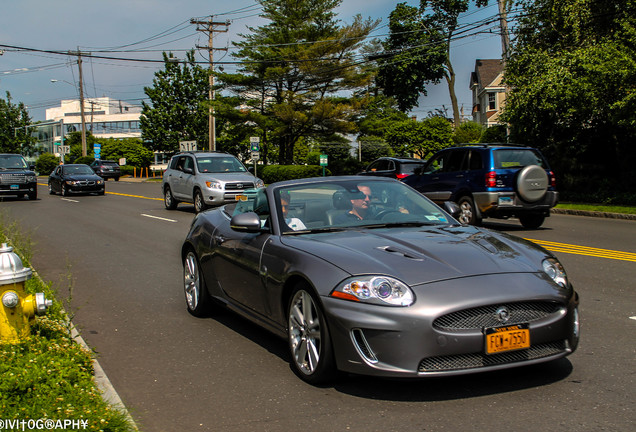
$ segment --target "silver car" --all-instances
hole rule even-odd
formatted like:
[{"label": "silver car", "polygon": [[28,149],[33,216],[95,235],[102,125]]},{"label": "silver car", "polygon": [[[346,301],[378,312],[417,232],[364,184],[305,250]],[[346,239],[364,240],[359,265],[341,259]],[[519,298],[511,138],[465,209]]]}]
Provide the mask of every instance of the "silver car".
[{"label": "silver car", "polygon": [[173,156],[163,176],[162,185],[165,207],[170,210],[174,210],[180,202],[193,203],[197,214],[211,206],[217,206],[234,201],[236,196],[242,194],[244,190],[263,187],[263,182],[250,173],[240,161],[232,155],[226,153],[206,152],[185,152]]},{"label": "silver car", "polygon": [[298,376],[312,385],[331,380],[337,370],[360,374],[393,377],[424,377],[463,374],[534,364],[561,358],[575,352],[579,339],[578,297],[558,259],[548,251],[528,241],[502,233],[460,224],[450,215],[459,213],[459,206],[450,202],[441,208],[405,184],[393,179],[355,176],[306,179],[275,183],[264,189],[246,191],[236,203],[196,215],[181,250],[187,311],[196,316],[204,316],[223,305],[287,340],[291,362]]}]

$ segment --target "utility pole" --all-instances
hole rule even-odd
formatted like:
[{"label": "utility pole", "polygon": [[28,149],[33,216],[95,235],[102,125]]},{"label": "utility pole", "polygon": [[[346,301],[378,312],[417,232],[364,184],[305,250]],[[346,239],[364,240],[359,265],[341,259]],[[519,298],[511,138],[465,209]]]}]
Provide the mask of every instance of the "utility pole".
[{"label": "utility pole", "polygon": [[[209,68],[210,72],[209,79],[209,102],[213,101],[215,98],[215,91],[214,89],[215,81],[213,73],[214,69],[214,65],[213,54],[215,50],[220,51],[227,51],[227,48],[213,48],[213,41],[214,33],[223,32],[227,32],[231,21],[219,22],[213,21],[213,14],[208,21],[199,21],[191,19],[190,24],[197,24],[197,31],[208,32],[208,46],[206,47],[197,46],[198,49],[207,49],[209,54]],[[209,109],[209,151],[215,151],[216,149],[215,118],[212,104]],[[225,26],[224,30],[217,29],[218,26]]]},{"label": "utility pole", "polygon": [[82,150],[82,156],[87,156],[86,130],[84,108],[83,78],[82,69],[82,65],[81,52],[78,47],[78,52],[69,52],[69,55],[76,55],[78,59],[77,60],[79,71],[79,94],[80,104],[81,126]]},{"label": "utility pole", "polygon": [[502,49],[502,57],[504,64],[508,61],[510,46],[510,39],[507,18],[507,6],[509,6],[510,0],[497,0],[498,4],[500,24],[501,31]]}]

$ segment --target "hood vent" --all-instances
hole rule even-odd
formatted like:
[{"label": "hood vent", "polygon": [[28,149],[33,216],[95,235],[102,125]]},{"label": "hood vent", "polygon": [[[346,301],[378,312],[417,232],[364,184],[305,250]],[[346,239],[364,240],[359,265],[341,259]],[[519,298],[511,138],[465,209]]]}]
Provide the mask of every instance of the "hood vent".
[{"label": "hood vent", "polygon": [[378,249],[382,250],[389,253],[402,255],[403,257],[414,260],[419,261],[423,261],[426,257],[424,256],[400,249],[393,246],[384,246],[382,247],[378,247]]}]

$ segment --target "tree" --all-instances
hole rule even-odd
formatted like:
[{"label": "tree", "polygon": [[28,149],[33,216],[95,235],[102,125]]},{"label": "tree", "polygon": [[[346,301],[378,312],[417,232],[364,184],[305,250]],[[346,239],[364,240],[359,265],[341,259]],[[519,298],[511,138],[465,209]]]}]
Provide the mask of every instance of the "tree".
[{"label": "tree", "polygon": [[[420,0],[419,8],[400,3],[390,15],[389,20],[390,35],[384,44],[384,50],[379,61],[378,85],[383,88],[386,95],[394,97],[403,111],[408,111],[417,106],[420,94],[426,95],[426,84],[438,84],[443,77],[448,85],[455,127],[460,125],[460,113],[455,90],[455,73],[450,58],[451,41],[458,27],[458,16],[468,10],[469,0]],[[487,3],[487,0],[477,0],[476,4],[480,6]]]},{"label": "tree", "polygon": [[17,105],[13,103],[10,93],[6,92],[6,100],[0,98],[0,152],[9,153],[17,153],[25,155],[31,155],[34,149],[33,145],[35,141],[25,129],[25,127],[31,124],[31,119],[25,105],[21,102]]},{"label": "tree", "polygon": [[[64,156],[65,163],[72,163],[82,156],[82,143],[81,132],[77,131],[69,133],[65,137],[65,145],[69,146],[70,150],[69,154]],[[86,131],[86,137],[87,157],[93,157],[94,152],[93,151],[94,145],[97,141],[90,131]]]},{"label": "tree", "polygon": [[209,85],[208,72],[196,64],[193,52],[188,52],[183,64],[174,61],[173,57],[163,53],[164,65],[164,70],[156,72],[152,87],[145,87],[144,92],[150,99],[151,103],[142,102],[143,107],[140,119],[140,126],[142,130],[142,137],[150,150],[171,153],[178,151],[180,141],[196,140],[199,148],[203,148],[203,143],[208,143]]},{"label": "tree", "polygon": [[42,176],[47,176],[60,164],[60,159],[51,153],[42,153],[38,158],[35,163],[36,171]]},{"label": "tree", "polygon": [[358,140],[364,140],[368,137],[376,137],[381,138],[385,130],[390,123],[408,120],[408,115],[398,109],[395,99],[387,97],[383,95],[373,96],[374,97],[362,98],[360,102],[361,107],[358,114],[353,118],[359,130]]},{"label": "tree", "polygon": [[153,161],[153,152],[150,150],[144,147],[141,140],[137,138],[129,138],[121,140],[109,138],[110,139],[99,139],[98,141],[102,143],[101,154],[101,158],[105,160],[113,160],[117,161],[121,158],[126,158],[126,165],[145,168],[150,166]]},{"label": "tree", "polygon": [[507,99],[503,119],[511,125],[511,140],[539,147],[547,156],[566,188],[598,191],[604,184],[613,195],[619,190],[632,191],[636,185],[636,171],[632,162],[636,157],[636,59],[636,23],[634,17],[636,0],[620,0],[609,2],[598,0],[538,0],[522,3],[525,9],[505,72],[506,83],[512,90]]},{"label": "tree", "polygon": [[427,159],[432,153],[452,145],[453,128],[447,119],[440,117],[431,117],[419,122],[412,120],[408,120],[399,123],[395,123],[387,128],[385,135],[385,140],[392,146],[397,156],[407,156],[411,154],[415,155],[423,159]]},{"label": "tree", "polygon": [[484,129],[481,124],[474,122],[470,121],[462,123],[459,127],[455,129],[453,136],[453,140],[455,144],[475,143],[479,141]]},{"label": "tree", "polygon": [[270,147],[278,149],[279,164],[293,163],[295,145],[302,137],[324,141],[326,137],[354,132],[355,126],[351,120],[353,108],[350,99],[341,95],[366,85],[370,79],[370,73],[358,67],[355,54],[377,22],[356,17],[351,25],[338,26],[333,10],[342,0],[257,0],[263,8],[262,16],[269,23],[257,28],[250,27],[251,34],[241,35],[244,39],[236,44],[240,49],[234,56],[243,63],[238,74],[217,72],[219,87],[231,92],[240,99],[238,104],[223,107],[221,102],[215,102],[220,115],[230,115],[254,125],[261,135],[261,147],[268,151]]}]

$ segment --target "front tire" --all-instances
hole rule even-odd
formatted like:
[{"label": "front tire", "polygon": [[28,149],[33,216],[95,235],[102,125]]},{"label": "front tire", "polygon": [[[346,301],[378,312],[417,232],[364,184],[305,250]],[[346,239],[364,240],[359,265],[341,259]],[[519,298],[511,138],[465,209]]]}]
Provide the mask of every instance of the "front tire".
[{"label": "front tire", "polygon": [[458,205],[460,208],[460,213],[458,217],[458,221],[463,224],[468,224],[477,226],[481,225],[482,219],[477,213],[473,199],[469,196],[462,196],[458,201]]},{"label": "front tire", "polygon": [[61,195],[64,197],[68,196],[68,191],[67,186],[63,185],[61,187]]},{"label": "front tire", "polygon": [[48,190],[50,195],[54,195],[55,193],[55,191],[54,191],[51,183],[49,181],[48,186]]},{"label": "front tire", "polygon": [[336,371],[334,355],[329,330],[325,316],[315,295],[306,286],[301,284],[294,289],[287,309],[288,321],[288,341],[290,352],[292,358],[291,363],[296,374],[305,381],[314,385],[330,381],[335,375]]},{"label": "front tire", "polygon": [[209,207],[208,206],[205,202],[202,194],[200,190],[197,189],[194,193],[194,197],[193,202],[194,200],[195,213],[199,213],[207,209]]},{"label": "front tire", "polygon": [[210,310],[210,304],[211,302],[200,267],[198,259],[196,255],[193,251],[189,251],[186,256],[183,263],[184,271],[184,290],[187,308],[189,313],[197,317],[202,317],[207,316]]}]

